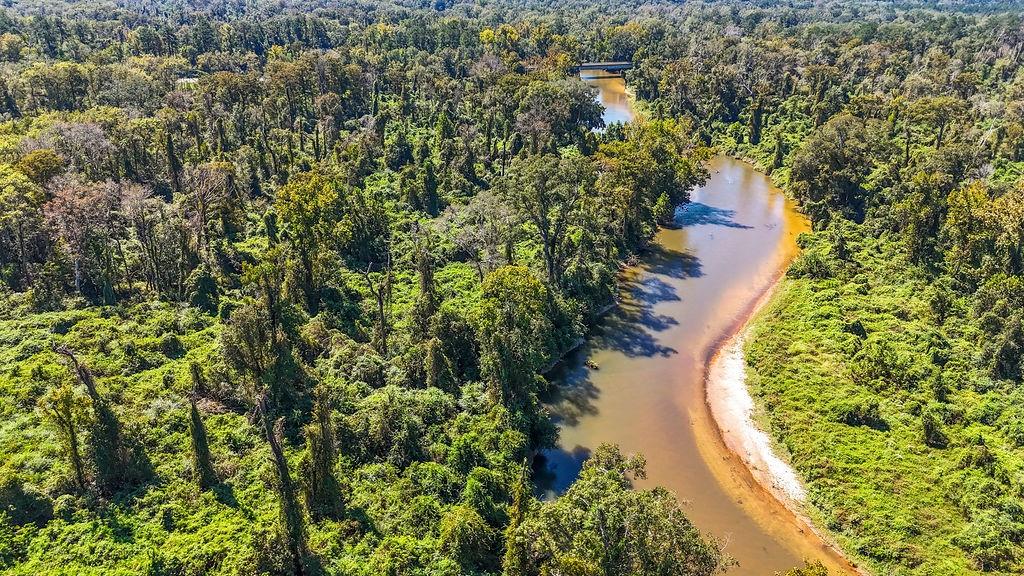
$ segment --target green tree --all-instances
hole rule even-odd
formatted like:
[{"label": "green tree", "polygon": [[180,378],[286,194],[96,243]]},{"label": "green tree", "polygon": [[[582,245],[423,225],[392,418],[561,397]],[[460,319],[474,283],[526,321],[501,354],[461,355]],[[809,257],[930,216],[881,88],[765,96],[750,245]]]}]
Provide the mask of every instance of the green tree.
[{"label": "green tree", "polygon": [[531,488],[529,481],[527,464],[524,460],[512,489],[512,499],[508,512],[508,523],[504,532],[505,550],[502,564],[504,576],[527,576],[527,544],[517,537],[517,532],[530,513],[531,495]]},{"label": "green tree", "polygon": [[449,509],[439,523],[440,546],[443,553],[456,560],[466,573],[485,570],[493,564],[494,531],[475,510],[466,506],[457,505]]},{"label": "green tree", "polygon": [[481,351],[481,370],[496,400],[511,408],[518,408],[526,405],[537,389],[538,371],[548,364],[553,356],[554,338],[550,306],[551,301],[543,284],[524,267],[506,266],[496,270],[486,277],[481,287],[481,297],[475,320]]},{"label": "green tree", "polygon": [[[688,200],[688,189],[702,182],[707,174],[701,165],[707,151],[692,143],[688,125],[684,122],[658,120],[628,127],[625,140],[616,140],[604,143],[599,148],[596,161],[602,168],[598,186],[604,217],[616,232],[616,239],[628,248],[642,246],[654,233],[658,219]],[[667,201],[658,202],[663,194]]]},{"label": "green tree", "polygon": [[180,191],[182,187],[182,166],[176,150],[171,130],[169,126],[164,126],[164,151],[168,174],[172,189],[175,191]]},{"label": "green tree", "polygon": [[675,206],[669,198],[668,193],[663,193],[658,197],[654,207],[654,214],[657,222],[662,225],[671,224],[674,219],[675,213]]},{"label": "green tree", "polygon": [[554,286],[560,286],[561,275],[566,261],[575,247],[574,231],[585,224],[583,208],[586,196],[591,193],[596,179],[596,174],[589,159],[577,153],[571,153],[562,157],[551,155],[533,156],[513,162],[508,174],[499,185],[504,198],[517,209],[523,219],[531,223],[541,245],[548,280]]},{"label": "green tree", "polygon": [[424,359],[425,386],[437,388],[454,393],[457,383],[452,364],[445,353],[443,343],[437,338],[430,338],[426,343]]},{"label": "green tree", "polygon": [[869,196],[865,184],[873,165],[873,159],[877,153],[877,126],[871,122],[866,124],[849,115],[842,115],[831,119],[815,131],[793,155],[791,174],[791,188],[816,225],[826,225],[833,210],[849,218],[859,221],[863,219]]},{"label": "green tree", "polygon": [[16,264],[19,271],[18,279],[11,284],[13,289],[23,289],[32,283],[32,250],[33,240],[41,229],[43,220],[42,208],[44,197],[43,190],[23,173],[7,164],[0,164],[0,249],[0,264]]},{"label": "green tree", "polygon": [[429,236],[417,238],[414,250],[414,259],[417,276],[418,290],[412,312],[414,335],[418,340],[426,337],[429,331],[431,319],[436,312],[440,303],[434,279],[434,273],[435,265],[430,247],[431,240]]},{"label": "green tree", "polygon": [[37,185],[44,186],[53,178],[66,169],[66,163],[56,152],[48,148],[42,148],[31,151],[21,158],[16,165],[17,170],[24,174]]},{"label": "green tree", "polygon": [[649,490],[631,490],[631,478],[644,478],[644,462],[642,458],[625,458],[615,446],[601,445],[584,465],[579,477],[562,497],[543,506],[516,529],[512,539],[526,551],[527,573],[559,573],[619,575],[624,576],[636,574],[709,576],[718,573],[728,562],[715,542],[706,540],[681,511],[675,497],[662,487]]},{"label": "green tree", "polygon": [[342,216],[342,206],[336,182],[319,172],[298,174],[277,191],[275,198],[275,211],[285,225],[289,240],[300,262],[301,276],[301,289],[305,296],[305,305],[311,314],[316,314],[319,308],[321,290],[327,274],[323,253],[331,247],[336,224]]}]

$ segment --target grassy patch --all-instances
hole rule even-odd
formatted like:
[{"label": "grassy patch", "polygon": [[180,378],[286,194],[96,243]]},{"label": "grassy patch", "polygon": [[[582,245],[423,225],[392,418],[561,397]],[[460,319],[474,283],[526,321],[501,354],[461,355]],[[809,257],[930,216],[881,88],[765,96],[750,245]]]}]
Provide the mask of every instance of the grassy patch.
[{"label": "grassy patch", "polygon": [[[930,310],[929,288],[884,238],[861,237],[846,262],[831,255],[824,232],[802,240],[807,245],[803,258],[822,258],[827,273],[786,278],[770,306],[757,318],[747,348],[751,390],[765,410],[772,435],[791,453],[793,464],[806,482],[814,514],[848,549],[882,574],[922,574],[1021,573],[1021,547],[1015,541],[1022,527],[1022,502],[1018,490],[1024,456],[1015,437],[1012,384],[994,382],[976,366],[978,335],[953,315],[943,322]],[[926,440],[929,424],[946,439],[942,442]],[[799,260],[793,270],[803,270]]]}]

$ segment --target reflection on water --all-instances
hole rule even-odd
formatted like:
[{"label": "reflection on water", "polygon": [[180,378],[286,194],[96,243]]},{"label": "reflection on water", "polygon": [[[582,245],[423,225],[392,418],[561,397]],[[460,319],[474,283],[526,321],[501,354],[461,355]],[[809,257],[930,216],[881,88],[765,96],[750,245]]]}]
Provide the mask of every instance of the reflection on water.
[{"label": "reflection on water", "polygon": [[[625,454],[641,453],[646,457],[648,478],[637,482],[638,487],[665,486],[685,502],[684,509],[696,526],[726,542],[726,552],[740,562],[732,574],[769,574],[791,568],[805,557],[829,560],[819,541],[801,532],[795,520],[776,502],[760,492],[721,446],[704,402],[703,376],[707,355],[743,316],[796,251],[795,236],[806,229],[806,222],[769,179],[745,163],[719,156],[709,164],[711,179],[692,193],[692,202],[677,210],[674,225],[660,231],[651,251],[643,257],[642,264],[624,276],[620,307],[603,321],[585,346],[569,357],[554,377],[560,384],[546,403],[560,429],[559,446],[541,455],[536,463],[538,490],[549,498],[563,492],[571,485],[586,458],[602,443],[617,443]],[[621,79],[612,79],[617,89],[610,95],[602,91],[602,102],[625,102]]]},{"label": "reflection on water", "polygon": [[598,88],[599,101],[605,108],[603,118],[606,126],[616,122],[626,123],[633,120],[635,116],[631,103],[627,94],[624,80],[622,76],[601,72],[586,72],[581,74],[581,79],[589,85]]}]

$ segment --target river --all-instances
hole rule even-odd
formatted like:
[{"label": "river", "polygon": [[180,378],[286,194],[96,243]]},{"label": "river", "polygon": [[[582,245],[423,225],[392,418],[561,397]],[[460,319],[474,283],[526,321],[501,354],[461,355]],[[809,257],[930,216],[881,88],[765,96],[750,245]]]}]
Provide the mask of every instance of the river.
[{"label": "river", "polygon": [[[739,561],[729,574],[772,574],[801,564],[804,558],[819,559],[837,573],[851,571],[841,558],[755,480],[739,458],[726,448],[705,402],[704,376],[708,359],[722,341],[741,326],[757,302],[796,253],[795,236],[808,229],[806,221],[768,178],[746,163],[720,155],[710,161],[708,183],[691,192],[691,202],[676,211],[675,226],[661,230],[639,266],[625,274],[620,307],[603,320],[585,346],[565,360],[557,376],[562,384],[548,406],[560,428],[560,446],[542,454],[537,484],[554,496],[571,485],[588,454],[601,443],[617,443],[625,453],[642,453],[647,459],[647,479],[636,482],[638,489],[660,485],[672,490],[683,503],[686,514],[701,530],[722,540],[726,553]],[[621,78],[583,78],[597,88],[609,121],[631,120],[634,115]]]}]

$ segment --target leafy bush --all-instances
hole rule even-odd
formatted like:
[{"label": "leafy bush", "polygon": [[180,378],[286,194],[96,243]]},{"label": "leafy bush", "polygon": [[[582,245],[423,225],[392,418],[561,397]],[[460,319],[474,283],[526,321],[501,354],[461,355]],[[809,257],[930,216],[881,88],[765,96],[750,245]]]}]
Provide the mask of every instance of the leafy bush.
[{"label": "leafy bush", "polygon": [[837,401],[832,407],[833,416],[837,422],[853,426],[866,426],[880,430],[884,430],[889,427],[881,415],[878,399],[869,397],[855,397]]}]

